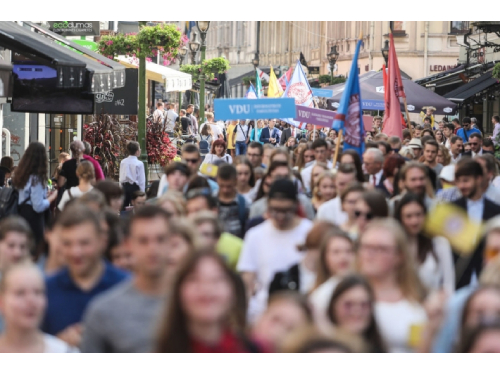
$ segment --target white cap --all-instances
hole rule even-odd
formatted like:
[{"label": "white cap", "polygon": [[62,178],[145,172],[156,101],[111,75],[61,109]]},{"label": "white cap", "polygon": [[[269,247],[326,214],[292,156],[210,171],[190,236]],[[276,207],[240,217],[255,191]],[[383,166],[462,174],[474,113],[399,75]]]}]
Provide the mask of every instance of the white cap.
[{"label": "white cap", "polygon": [[454,175],[455,173],[455,165],[451,164],[452,165],[444,166],[439,175],[439,178],[444,180],[448,182],[453,182],[455,179]]}]

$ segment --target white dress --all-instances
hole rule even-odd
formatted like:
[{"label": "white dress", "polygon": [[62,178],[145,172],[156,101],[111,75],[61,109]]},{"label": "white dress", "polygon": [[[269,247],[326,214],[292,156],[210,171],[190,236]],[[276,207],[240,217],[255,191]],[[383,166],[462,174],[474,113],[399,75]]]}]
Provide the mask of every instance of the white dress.
[{"label": "white dress", "polygon": [[395,302],[375,302],[375,318],[381,334],[382,338],[387,346],[389,351],[393,353],[410,353],[414,350],[409,346],[412,326],[423,326],[427,321],[427,316],[425,310],[420,304],[412,302],[406,299]]}]

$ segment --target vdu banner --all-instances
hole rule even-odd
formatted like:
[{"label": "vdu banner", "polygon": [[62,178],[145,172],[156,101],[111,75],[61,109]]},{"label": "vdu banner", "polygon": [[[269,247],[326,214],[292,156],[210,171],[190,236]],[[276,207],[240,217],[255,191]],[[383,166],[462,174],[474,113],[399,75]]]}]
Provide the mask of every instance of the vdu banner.
[{"label": "vdu banner", "polygon": [[214,110],[216,120],[230,120],[253,119],[293,118],[296,118],[296,107],[294,98],[263,98],[259,99],[214,99]]}]

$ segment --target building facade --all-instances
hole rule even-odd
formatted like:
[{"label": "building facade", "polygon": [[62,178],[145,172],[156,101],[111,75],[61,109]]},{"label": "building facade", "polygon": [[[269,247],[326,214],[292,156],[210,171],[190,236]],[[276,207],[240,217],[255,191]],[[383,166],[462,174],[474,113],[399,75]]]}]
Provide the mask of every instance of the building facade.
[{"label": "building facade", "polygon": [[467,31],[469,22],[463,21],[319,21],[298,22],[294,21],[261,21],[260,36],[260,65],[294,65],[302,52],[309,67],[319,68],[319,74],[328,74],[330,69],[327,55],[333,45],[337,45],[339,56],[334,72],[335,76],[348,74],[358,38],[362,36],[364,44],[361,49],[359,57],[360,74],[368,71],[381,69],[384,62],[382,49],[392,27],[400,68],[414,80],[441,71],[451,69],[457,65],[460,49],[457,39]]}]

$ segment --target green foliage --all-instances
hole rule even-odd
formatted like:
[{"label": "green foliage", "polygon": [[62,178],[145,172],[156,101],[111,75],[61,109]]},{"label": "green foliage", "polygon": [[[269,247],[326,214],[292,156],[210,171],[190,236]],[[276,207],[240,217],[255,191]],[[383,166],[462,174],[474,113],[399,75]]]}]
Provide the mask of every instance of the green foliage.
[{"label": "green foliage", "polygon": [[186,36],[182,36],[181,31],[175,25],[169,24],[158,24],[154,26],[145,26],[140,29],[139,33],[123,34],[119,34],[111,36],[103,36],[99,42],[99,52],[105,56],[112,59],[119,55],[125,55],[135,57],[144,57],[162,55],[164,60],[164,65],[170,65],[178,54],[179,50],[187,43],[188,39]]},{"label": "green foliage", "polygon": [[201,73],[201,67],[202,66],[198,65],[185,64],[180,67],[180,71],[191,75],[192,77],[192,81],[194,82],[198,81],[199,76]]},{"label": "green foliage", "polygon": [[319,78],[319,83],[321,84],[325,84],[334,85],[336,84],[343,83],[347,80],[342,76],[338,77],[333,77],[333,80],[331,76],[332,75],[320,75]]},{"label": "green foliage", "polygon": [[497,63],[494,67],[492,71],[492,77],[493,77],[498,80],[500,80],[500,63]]},{"label": "green foliage", "polygon": [[[256,77],[254,76],[245,76],[247,77],[243,77],[242,80],[243,84],[249,87],[251,82],[255,87]],[[268,82],[264,79],[262,79],[261,82],[263,87],[268,86]]]},{"label": "green foliage", "polygon": [[222,57],[218,57],[203,61],[202,68],[204,74],[207,75],[213,73],[219,73],[219,74],[227,72],[230,68],[230,66],[228,60]]}]

